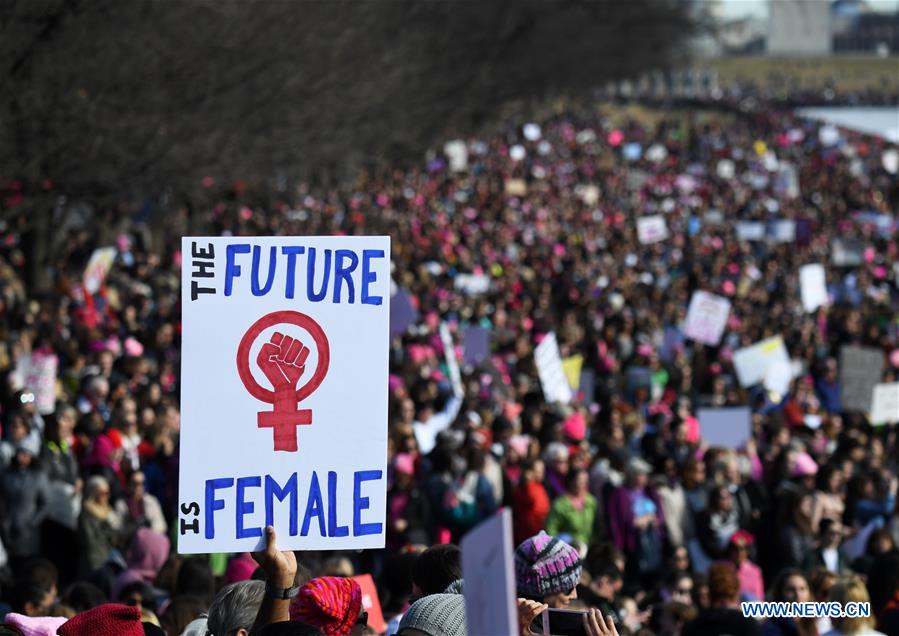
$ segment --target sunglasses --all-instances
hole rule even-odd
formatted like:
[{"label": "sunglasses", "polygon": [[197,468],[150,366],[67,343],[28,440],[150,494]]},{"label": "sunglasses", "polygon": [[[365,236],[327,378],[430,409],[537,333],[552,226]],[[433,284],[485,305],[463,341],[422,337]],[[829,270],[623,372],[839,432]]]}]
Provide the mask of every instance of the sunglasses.
[{"label": "sunglasses", "polygon": [[360,625],[364,627],[367,627],[368,623],[368,613],[364,611],[360,614],[360,615],[356,622],[357,625]]}]

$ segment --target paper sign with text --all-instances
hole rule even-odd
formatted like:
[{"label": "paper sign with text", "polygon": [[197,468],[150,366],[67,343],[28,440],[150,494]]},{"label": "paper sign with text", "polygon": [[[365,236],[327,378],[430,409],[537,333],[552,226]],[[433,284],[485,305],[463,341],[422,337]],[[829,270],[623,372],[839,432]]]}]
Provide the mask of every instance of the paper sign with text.
[{"label": "paper sign with text", "polygon": [[840,396],[841,404],[843,409],[849,411],[870,412],[874,386],[881,382],[884,364],[884,352],[876,348],[847,345],[841,347],[839,362]]},{"label": "paper sign with text", "polygon": [[639,242],[642,244],[650,244],[665,240],[668,236],[668,232],[664,217],[659,215],[641,217],[637,219],[637,229]]},{"label": "paper sign with text", "polygon": [[504,508],[496,515],[483,522],[462,538],[460,543],[467,629],[467,634],[519,634],[518,629],[512,531],[512,516],[509,508]]},{"label": "paper sign with text", "polygon": [[764,340],[748,347],[742,348],[734,352],[733,362],[740,385],[745,388],[764,382],[771,367],[780,368],[791,366],[790,358],[781,336],[775,336]]},{"label": "paper sign with text", "polygon": [[555,333],[549,332],[535,349],[534,355],[539,377],[546,401],[553,402],[569,403],[573,397],[571,388],[566,377]]},{"label": "paper sign with text", "polygon": [[89,294],[96,294],[103,284],[111,268],[117,253],[116,247],[95,248],[84,271],[83,279],[83,283],[86,290]]},{"label": "paper sign with text", "polygon": [[872,396],[872,404],[869,419],[870,423],[874,425],[879,425],[891,423],[899,423],[899,382],[881,383],[875,385]]},{"label": "paper sign with text", "polygon": [[826,279],[824,266],[820,264],[809,264],[801,267],[800,272],[800,287],[802,304],[806,312],[813,312],[819,307],[827,304],[828,300],[828,295],[826,287]]},{"label": "paper sign with text", "polygon": [[245,552],[261,549],[265,525],[276,527],[279,548],[301,550],[382,548],[385,542],[389,309],[390,303],[390,237],[183,237],[182,301],[183,315],[178,549],[180,553]]},{"label": "paper sign with text", "polygon": [[682,331],[685,336],[699,342],[714,346],[718,345],[721,339],[731,307],[730,301],[725,298],[699,290],[694,292],[689,305],[686,319],[683,326]]}]

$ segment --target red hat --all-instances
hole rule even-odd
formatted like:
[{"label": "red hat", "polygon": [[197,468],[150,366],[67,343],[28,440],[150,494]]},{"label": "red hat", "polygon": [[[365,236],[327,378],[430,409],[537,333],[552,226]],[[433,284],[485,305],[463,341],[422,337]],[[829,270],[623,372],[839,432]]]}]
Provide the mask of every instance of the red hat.
[{"label": "red hat", "polygon": [[57,631],[59,636],[144,636],[144,629],[141,623],[141,610],[135,606],[129,606],[118,604],[104,604],[78,614],[59,627]]},{"label": "red hat", "polygon": [[290,603],[290,620],[298,620],[318,628],[328,636],[347,636],[355,625],[362,611],[362,591],[358,583],[353,579],[336,577],[321,577],[311,580],[302,586],[297,597]]},{"label": "red hat", "polygon": [[748,547],[754,545],[755,541],[754,536],[749,532],[739,528],[731,537],[729,541],[731,545],[742,547]]}]

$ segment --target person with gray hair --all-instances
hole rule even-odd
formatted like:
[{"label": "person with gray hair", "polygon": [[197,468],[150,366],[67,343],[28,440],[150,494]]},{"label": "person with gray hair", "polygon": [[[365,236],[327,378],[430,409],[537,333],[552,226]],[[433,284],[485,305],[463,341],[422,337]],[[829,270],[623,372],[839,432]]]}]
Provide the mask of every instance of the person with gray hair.
[{"label": "person with gray hair", "polygon": [[265,593],[265,585],[263,581],[250,580],[233,583],[219,591],[209,609],[207,625],[207,636],[248,636],[252,627]]}]

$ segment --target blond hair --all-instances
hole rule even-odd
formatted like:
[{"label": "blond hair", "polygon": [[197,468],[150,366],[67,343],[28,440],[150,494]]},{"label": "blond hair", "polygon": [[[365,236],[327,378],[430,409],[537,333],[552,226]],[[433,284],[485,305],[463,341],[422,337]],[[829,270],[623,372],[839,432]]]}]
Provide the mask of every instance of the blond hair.
[{"label": "blond hair", "polygon": [[[828,597],[828,601],[840,603],[844,608],[847,603],[870,603],[870,598],[865,585],[859,577],[849,577],[838,580],[831,588]],[[833,627],[843,633],[849,635],[856,634],[874,626],[874,619],[870,617],[846,617],[832,619]]]}]

